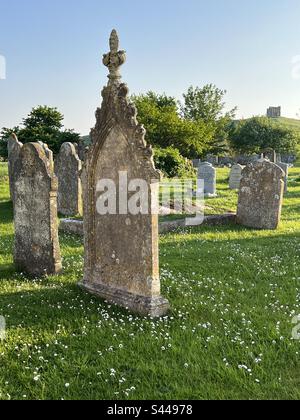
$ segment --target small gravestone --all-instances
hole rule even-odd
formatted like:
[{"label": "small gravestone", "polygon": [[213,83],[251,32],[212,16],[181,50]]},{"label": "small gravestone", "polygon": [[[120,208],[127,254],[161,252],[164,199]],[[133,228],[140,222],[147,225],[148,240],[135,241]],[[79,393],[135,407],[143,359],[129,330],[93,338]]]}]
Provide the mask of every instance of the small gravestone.
[{"label": "small gravestone", "polygon": [[205,163],[201,163],[198,169],[198,179],[204,181],[204,195],[210,197],[215,197],[216,195],[216,170],[213,166],[213,165],[208,162],[203,162]]},{"label": "small gravestone", "polygon": [[15,169],[16,163],[19,157],[23,144],[19,142],[17,136],[13,133],[8,140],[7,144],[8,156],[8,169],[9,177],[10,197],[13,202],[14,200],[15,177]]},{"label": "small gravestone", "polygon": [[285,175],[284,180],[284,192],[287,193],[288,191],[288,185],[289,169],[289,165],[285,163],[279,162],[276,164],[283,170]]},{"label": "small gravestone", "polygon": [[82,164],[80,159],[79,159],[75,145],[71,143],[64,143],[61,147],[60,151],[55,161],[55,172],[58,179],[58,212],[63,215],[70,216],[82,215],[82,189],[80,175]]},{"label": "small gravestone", "polygon": [[229,187],[232,190],[238,190],[239,188],[242,175],[242,173],[244,166],[237,164],[235,165],[233,165],[230,172]]},{"label": "small gravestone", "polygon": [[152,150],[145,142],[145,130],[137,121],[135,107],[128,102],[128,87],[120,81],[119,67],[125,62],[125,51],[118,51],[119,40],[116,31],[113,31],[110,38],[110,53],[103,56],[103,64],[109,68],[109,82],[102,92],[103,100],[101,108],[96,111],[96,125],[91,133],[92,143],[86,155],[82,173],[84,204],[84,233],[85,249],[84,280],[80,285],[86,290],[116,304],[141,314],[155,317],[164,315],[169,309],[169,302],[161,296],[158,255],[158,211],[152,211],[155,201],[151,191],[158,193],[160,177],[154,166]]},{"label": "small gravestone", "polygon": [[264,159],[256,163],[248,165],[243,171],[240,185],[237,218],[237,222],[242,225],[258,229],[277,229],[280,221],[283,198],[284,184],[284,172],[276,164]]},{"label": "small gravestone", "polygon": [[57,179],[54,174],[52,153],[47,146],[40,143],[28,143],[23,146],[15,169],[15,197],[14,214],[15,236],[14,259],[16,265],[20,270],[24,270],[31,275],[36,276],[50,275],[58,273],[62,269],[60,250],[58,238],[57,205]]}]

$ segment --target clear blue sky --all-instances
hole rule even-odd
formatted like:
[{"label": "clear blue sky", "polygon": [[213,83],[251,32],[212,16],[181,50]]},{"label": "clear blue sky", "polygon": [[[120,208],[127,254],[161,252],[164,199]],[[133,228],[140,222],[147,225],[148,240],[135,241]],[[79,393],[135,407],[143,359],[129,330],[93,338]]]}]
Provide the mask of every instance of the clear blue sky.
[{"label": "clear blue sky", "polygon": [[18,0],[0,0],[0,55],[5,56],[7,64],[7,79],[0,81],[0,127],[17,125],[31,108],[40,104],[56,106],[64,113],[66,127],[75,129],[85,135],[94,124],[94,110],[100,103],[100,91],[106,80],[106,70],[101,63],[102,54],[108,51],[108,40],[111,29],[116,28],[120,34],[121,48],[127,50],[127,62],[122,69],[123,79],[129,86],[131,92],[136,93],[154,90],[178,97],[192,84],[200,86],[207,83],[214,83],[228,92],[226,99],[228,107],[238,106],[238,117],[246,117],[256,114],[264,114],[268,105],[282,105],[284,116],[295,117],[300,107],[300,78],[292,77],[292,58],[300,55],[300,0],[294,0],[138,0]]}]

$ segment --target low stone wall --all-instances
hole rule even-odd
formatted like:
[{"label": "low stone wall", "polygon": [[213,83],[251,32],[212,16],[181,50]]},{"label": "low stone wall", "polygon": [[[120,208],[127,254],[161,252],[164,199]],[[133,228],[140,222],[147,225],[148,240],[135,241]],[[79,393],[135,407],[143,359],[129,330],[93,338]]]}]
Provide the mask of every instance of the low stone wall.
[{"label": "low stone wall", "polygon": [[[236,213],[227,213],[222,215],[217,215],[205,216],[203,222],[198,224],[187,224],[185,219],[179,219],[170,221],[160,222],[159,225],[159,233],[163,234],[175,231],[179,229],[194,226],[212,226],[225,225],[231,223],[236,223]],[[62,219],[60,223],[59,230],[61,232],[71,234],[75,234],[83,237],[83,220]]]}]

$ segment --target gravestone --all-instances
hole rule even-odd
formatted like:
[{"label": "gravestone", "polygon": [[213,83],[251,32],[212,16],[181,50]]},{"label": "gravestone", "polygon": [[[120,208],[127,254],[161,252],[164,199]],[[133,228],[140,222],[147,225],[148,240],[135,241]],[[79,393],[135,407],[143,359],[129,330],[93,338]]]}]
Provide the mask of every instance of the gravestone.
[{"label": "gravestone", "polygon": [[285,163],[279,162],[276,164],[283,170],[285,175],[284,178],[284,192],[287,193],[288,191],[288,185],[289,169],[289,165]]},{"label": "gravestone", "polygon": [[13,133],[8,140],[7,144],[8,156],[8,169],[9,177],[10,197],[12,201],[14,201],[14,197],[15,177],[15,169],[16,163],[19,157],[23,144],[19,142],[17,136]]},{"label": "gravestone", "polygon": [[200,179],[204,181],[204,195],[211,197],[215,197],[216,195],[216,170],[213,166],[213,165],[208,162],[205,162],[201,163],[198,169],[198,179]]},{"label": "gravestone", "polygon": [[40,143],[28,143],[23,146],[15,169],[15,194],[14,217],[15,235],[14,258],[15,264],[20,270],[24,270],[31,275],[36,276],[50,275],[58,273],[62,269],[60,250],[58,238],[57,205],[57,179],[54,174],[52,153],[47,146]]},{"label": "gravestone", "polygon": [[58,213],[67,216],[71,216],[82,215],[82,188],[80,176],[82,165],[81,160],[79,159],[75,145],[71,143],[64,143],[61,147],[60,151],[55,160],[55,173],[58,179]]},{"label": "gravestone", "polygon": [[284,171],[275,164],[267,160],[263,159],[255,164],[248,165],[243,171],[240,185],[237,218],[237,222],[242,225],[258,229],[277,229],[278,225],[280,221],[283,197],[284,183]]},{"label": "gravestone", "polygon": [[229,188],[233,190],[238,190],[239,188],[242,175],[242,173],[244,166],[237,164],[231,168],[230,175],[229,184]]},{"label": "gravestone", "polygon": [[[151,191],[158,193],[160,177],[154,166],[152,148],[145,143],[145,130],[137,121],[135,107],[128,102],[128,87],[120,81],[119,67],[126,61],[125,51],[118,51],[119,41],[117,33],[113,31],[110,38],[110,53],[103,56],[103,64],[109,68],[109,82],[102,92],[103,101],[101,108],[96,111],[96,126],[91,132],[92,143],[86,155],[82,173],[84,204],[84,237],[85,247],[84,278],[80,286],[86,290],[111,302],[138,313],[155,317],[164,315],[169,309],[169,302],[161,296],[158,255],[158,211],[152,212],[151,208],[155,203],[154,196]],[[142,191],[142,198],[136,199],[134,184],[139,184]],[[131,204],[139,202],[139,210]]]}]

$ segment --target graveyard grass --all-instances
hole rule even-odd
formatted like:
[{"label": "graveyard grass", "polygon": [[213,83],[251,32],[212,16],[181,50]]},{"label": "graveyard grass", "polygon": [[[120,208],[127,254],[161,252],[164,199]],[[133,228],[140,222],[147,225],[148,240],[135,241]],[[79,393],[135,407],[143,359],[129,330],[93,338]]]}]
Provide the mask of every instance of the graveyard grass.
[{"label": "graveyard grass", "polygon": [[[142,318],[105,303],[81,291],[76,284],[82,278],[83,250],[81,239],[74,236],[60,235],[64,274],[40,280],[28,278],[21,273],[15,272],[12,260],[13,234],[12,207],[9,202],[7,168],[6,164],[0,164],[0,314],[6,317],[7,333],[6,340],[0,343],[0,399],[267,399],[300,399],[300,342],[292,340],[292,318],[300,313],[300,166],[291,170],[289,192],[285,199],[282,221],[279,230],[272,232],[251,230],[232,225],[221,227],[200,227],[162,236],[160,240],[160,252],[162,292],[170,301],[172,309],[168,317],[157,320]],[[219,197],[207,201],[208,211],[212,213],[235,209],[237,193],[227,190],[229,171],[221,168],[218,172]]]}]

